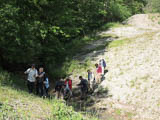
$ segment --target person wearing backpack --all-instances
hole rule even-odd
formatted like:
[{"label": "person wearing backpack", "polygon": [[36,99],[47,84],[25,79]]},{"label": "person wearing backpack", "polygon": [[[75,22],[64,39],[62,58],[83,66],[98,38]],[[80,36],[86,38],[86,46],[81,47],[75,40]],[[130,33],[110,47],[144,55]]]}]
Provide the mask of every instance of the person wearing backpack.
[{"label": "person wearing backpack", "polygon": [[29,68],[23,73],[28,74],[27,82],[27,86],[29,91],[29,93],[33,93],[34,86],[36,81],[36,77],[38,76],[38,73],[35,67],[35,64],[32,64],[31,68]]},{"label": "person wearing backpack", "polygon": [[48,76],[49,75],[45,74],[45,78],[43,83],[44,83],[45,96],[48,97],[50,95],[48,94],[49,88],[49,81]]},{"label": "person wearing backpack", "polygon": [[88,81],[81,76],[79,76],[80,81],[81,82],[77,85],[80,86],[81,92],[81,98],[82,98],[86,97],[88,90]]},{"label": "person wearing backpack", "polygon": [[61,78],[60,80],[56,82],[55,86],[56,98],[59,99],[59,98],[62,99],[64,98],[64,93],[65,83],[63,79]]},{"label": "person wearing backpack", "polygon": [[102,68],[102,75],[103,77],[105,73],[104,72],[104,71],[106,67],[106,63],[104,59],[100,59],[99,62],[99,64]]},{"label": "person wearing backpack", "polygon": [[43,96],[44,92],[44,84],[45,74],[44,69],[45,68],[41,67],[40,66],[37,78],[37,90],[36,88],[37,95]]},{"label": "person wearing backpack", "polygon": [[107,65],[106,66],[106,62],[103,58],[102,60],[104,69],[105,71],[105,69]]}]

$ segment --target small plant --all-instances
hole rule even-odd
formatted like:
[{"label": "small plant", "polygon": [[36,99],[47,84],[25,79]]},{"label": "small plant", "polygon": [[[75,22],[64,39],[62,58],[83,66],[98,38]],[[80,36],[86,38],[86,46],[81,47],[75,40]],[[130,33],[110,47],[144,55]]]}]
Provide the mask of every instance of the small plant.
[{"label": "small plant", "polygon": [[131,87],[134,87],[135,85],[135,80],[131,80],[130,83],[131,83]]},{"label": "small plant", "polygon": [[102,93],[100,94],[104,93],[108,94],[108,88],[106,88],[108,87],[104,88],[100,86],[98,89],[98,92],[96,93]]},{"label": "small plant", "polygon": [[130,112],[127,112],[126,114],[129,119],[131,119],[134,114]]},{"label": "small plant", "polygon": [[121,111],[122,113],[121,109],[116,109],[115,112],[117,115],[121,115]]}]

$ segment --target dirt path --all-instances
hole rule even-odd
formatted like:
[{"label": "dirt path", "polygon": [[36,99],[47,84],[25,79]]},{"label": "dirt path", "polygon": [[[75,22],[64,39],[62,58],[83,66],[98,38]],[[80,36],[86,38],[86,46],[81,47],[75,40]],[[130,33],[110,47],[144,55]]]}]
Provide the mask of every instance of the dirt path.
[{"label": "dirt path", "polygon": [[[125,23],[130,25],[125,25],[118,28],[114,28],[103,32],[99,35],[113,35],[118,37],[112,39],[110,38],[102,39],[95,42],[92,46],[88,47],[89,48],[97,47],[111,40],[116,41],[125,40],[130,41],[125,44],[115,47],[107,49],[95,50],[83,55],[76,58],[82,61],[85,59],[90,58],[93,64],[97,62],[101,57],[106,59],[108,64],[107,68],[109,72],[105,76],[105,80],[101,83],[100,87],[104,89],[108,89],[108,95],[102,94],[103,98],[96,95],[91,98],[96,102],[89,109],[96,109],[100,111],[99,114],[101,119],[104,120],[108,119],[109,120],[160,120],[160,74],[158,74],[160,70],[160,28],[158,23],[159,21],[159,15],[135,15],[129,19]],[[141,26],[139,21],[142,21],[144,23]]]}]

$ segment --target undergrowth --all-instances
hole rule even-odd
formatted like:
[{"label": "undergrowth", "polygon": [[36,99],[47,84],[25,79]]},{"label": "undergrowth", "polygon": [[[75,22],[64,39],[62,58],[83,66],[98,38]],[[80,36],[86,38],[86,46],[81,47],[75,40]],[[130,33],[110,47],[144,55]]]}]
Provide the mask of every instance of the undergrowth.
[{"label": "undergrowth", "polygon": [[25,82],[23,81],[19,82],[21,79],[16,76],[17,77],[13,77],[13,75],[8,73],[1,70],[0,73],[0,119],[3,120],[37,120],[41,119],[46,120],[97,120],[89,115],[86,116],[88,117],[84,117],[80,112],[75,112],[73,108],[73,107],[66,106],[65,102],[64,101],[60,101],[53,98],[54,99],[43,99],[33,94],[29,94],[24,86],[20,86],[25,89],[18,88],[18,90],[15,84],[18,83],[19,85],[19,83],[23,84]]}]

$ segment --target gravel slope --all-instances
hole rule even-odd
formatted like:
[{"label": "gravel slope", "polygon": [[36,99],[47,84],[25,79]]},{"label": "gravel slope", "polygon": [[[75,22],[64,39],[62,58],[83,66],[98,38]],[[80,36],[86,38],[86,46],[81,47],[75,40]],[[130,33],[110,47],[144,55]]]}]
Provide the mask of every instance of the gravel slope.
[{"label": "gravel slope", "polygon": [[[101,117],[100,118],[104,120],[111,119],[108,115],[111,115],[112,118],[116,120],[160,120],[160,73],[159,75],[160,67],[160,25],[158,24],[159,20],[159,15],[147,15],[141,14],[130,17],[127,21],[123,23],[128,24],[118,28],[114,28],[103,32],[99,35],[104,35],[111,34],[117,36],[116,40],[123,40],[127,39],[131,41],[126,44],[119,46],[111,48],[107,48],[102,50],[94,51],[81,56],[84,60],[86,56],[87,57],[91,58],[93,64],[97,62],[101,58],[105,58],[108,64],[107,68],[109,72],[105,76],[105,80],[100,84],[99,88],[101,87],[105,89],[107,88],[109,92],[108,95],[103,94],[103,95],[94,97],[95,101],[96,101],[93,107],[97,109],[104,109],[100,113]],[[99,42],[103,42],[100,39]]]}]

